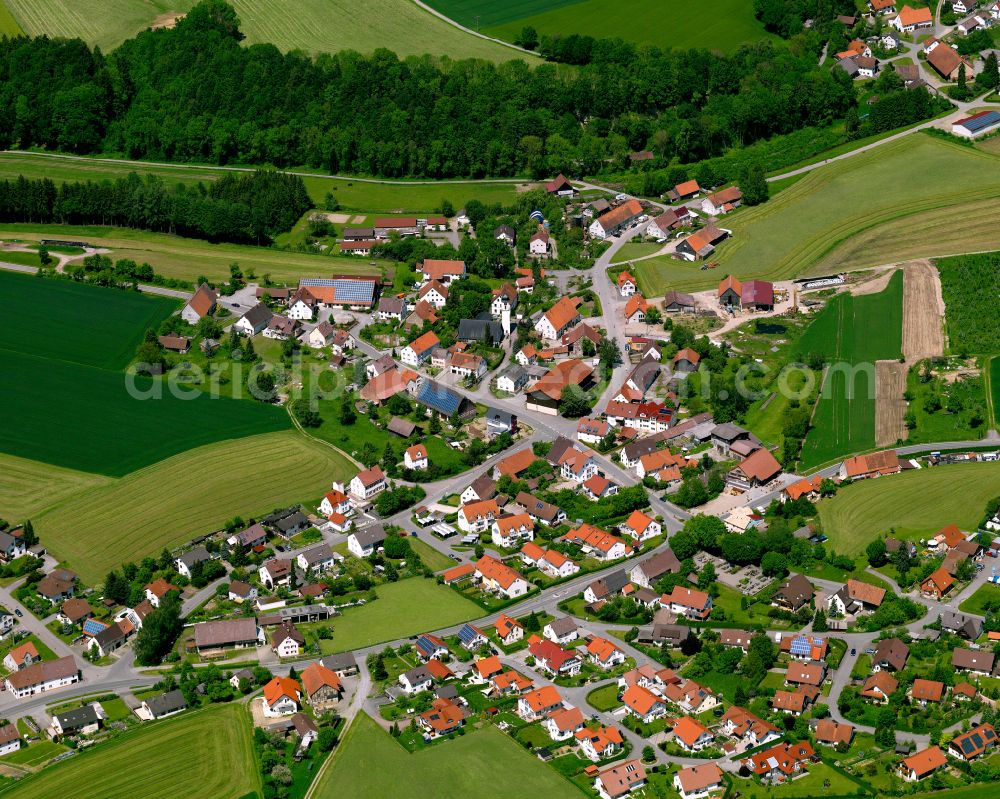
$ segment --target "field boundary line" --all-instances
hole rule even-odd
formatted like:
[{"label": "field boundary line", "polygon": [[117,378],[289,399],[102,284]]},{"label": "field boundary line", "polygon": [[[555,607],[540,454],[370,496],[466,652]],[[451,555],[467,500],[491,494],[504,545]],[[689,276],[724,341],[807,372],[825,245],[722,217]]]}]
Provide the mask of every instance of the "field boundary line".
[{"label": "field boundary line", "polygon": [[416,6],[446,22],[448,24],[466,33],[485,40],[502,45],[519,52],[540,59],[540,57],[537,53],[509,42],[480,33],[464,26],[455,20],[447,16],[426,4],[420,0],[413,0]]},{"label": "field boundary line", "polygon": [[[212,165],[185,162],[179,163],[146,161],[100,156],[95,157],[26,150],[1,150],[0,154],[22,155],[85,162],[108,163],[172,169],[197,169],[236,172],[254,172],[259,169],[268,168],[267,164],[255,166],[234,166]],[[528,178],[452,178],[440,180],[399,180],[305,172],[290,170],[274,170],[279,173],[308,178],[403,186],[457,184],[514,184],[539,182]]]},{"label": "field boundary line", "polygon": [[291,408],[291,402],[286,402],[285,407],[286,411],[296,430],[309,440],[323,445],[333,450],[342,455],[360,470],[367,468],[359,461],[345,451],[337,447],[330,442],[316,437],[308,433],[295,416]]}]

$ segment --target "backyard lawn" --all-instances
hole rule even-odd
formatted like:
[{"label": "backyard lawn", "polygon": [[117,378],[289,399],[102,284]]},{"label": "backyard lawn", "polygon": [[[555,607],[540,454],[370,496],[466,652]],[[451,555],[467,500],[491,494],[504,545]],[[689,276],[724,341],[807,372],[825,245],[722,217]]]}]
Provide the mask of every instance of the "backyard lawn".
[{"label": "backyard lawn", "polygon": [[109,743],[99,745],[21,781],[10,795],[21,799],[60,796],[76,799],[103,799],[132,796],[144,799],[175,799],[179,797],[211,797],[215,799],[236,799],[260,790],[258,771],[251,748],[249,715],[245,705],[232,704],[214,706],[161,722],[147,724]]},{"label": "backyard lawn", "polygon": [[1000,493],[1000,463],[991,462],[943,466],[911,471],[875,480],[862,481],[840,489],[835,497],[820,501],[818,505],[823,532],[829,537],[831,549],[849,556],[861,555],[869,542],[894,528],[897,537],[914,540],[934,534],[947,524],[954,523],[964,530],[973,530],[982,518],[986,503]]},{"label": "backyard lawn", "polygon": [[759,789],[758,796],[771,797],[775,799],[784,799],[788,797],[810,797],[827,795],[832,796],[844,796],[851,795],[857,792],[859,784],[829,766],[825,764],[810,764],[807,775],[780,786],[763,788]]},{"label": "backyard lawn", "polygon": [[329,623],[302,625],[305,630],[314,630],[319,626],[333,626],[333,638],[320,641],[323,654],[353,650],[453,625],[481,616],[481,609],[452,590],[426,578],[412,578],[375,587],[378,599],[361,607],[346,610],[343,616],[336,617]]},{"label": "backyard lawn", "polygon": [[959,610],[977,615],[985,616],[988,610],[994,611],[1000,607],[1000,586],[988,583],[981,586],[969,597],[960,604]]},{"label": "backyard lawn", "polygon": [[441,571],[455,565],[453,560],[442,553],[429,544],[417,537],[409,537],[410,544],[415,553],[419,555],[424,564],[433,571]]},{"label": "backyard lawn", "polygon": [[515,774],[518,796],[544,796],[548,799],[579,799],[581,793],[556,771],[540,761],[493,726],[471,731],[459,738],[410,754],[363,712],[354,721],[334,755],[334,760],[317,785],[316,799],[384,799],[426,799],[429,786],[435,786],[434,795],[478,799],[508,799]]}]

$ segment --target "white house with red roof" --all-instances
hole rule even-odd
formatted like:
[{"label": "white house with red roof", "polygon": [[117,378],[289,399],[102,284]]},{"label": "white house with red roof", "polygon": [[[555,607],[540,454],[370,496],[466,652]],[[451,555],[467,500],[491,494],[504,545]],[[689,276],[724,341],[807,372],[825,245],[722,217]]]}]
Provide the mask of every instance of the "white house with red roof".
[{"label": "white house with red roof", "polygon": [[427,450],[425,445],[421,443],[409,447],[404,453],[404,467],[413,470],[427,470],[429,463]]},{"label": "white house with red roof", "polygon": [[637,291],[638,285],[636,279],[628,272],[626,271],[619,274],[617,280],[617,287],[622,297],[627,298],[631,296]]},{"label": "white house with red roof", "polygon": [[704,620],[709,617],[712,607],[712,598],[709,593],[681,586],[674,586],[671,593],[662,595],[660,599],[661,606],[678,615],[683,615],[688,618]]},{"label": "white house with red roof", "polygon": [[518,700],[516,713],[519,717],[528,722],[533,722],[553,712],[557,711],[563,707],[563,700],[557,689],[551,685],[546,685],[533,690],[521,696]]},{"label": "white house with red roof", "polygon": [[529,652],[535,659],[537,668],[554,675],[573,676],[580,672],[582,665],[580,658],[572,651],[564,649],[557,644],[547,639],[532,636],[529,646]]},{"label": "white house with red roof", "polygon": [[452,259],[426,259],[421,263],[422,276],[425,281],[437,281],[446,286],[455,280],[462,278],[466,273],[466,265],[464,261]]},{"label": "white house with red roof", "polygon": [[484,555],[476,563],[475,578],[484,590],[510,598],[522,596],[528,592],[530,585],[519,573],[504,563],[488,555]]},{"label": "white house with red roof", "polygon": [[662,528],[659,522],[641,511],[635,510],[624,523],[619,526],[619,530],[624,534],[628,535],[641,542],[657,537],[662,533]]},{"label": "white house with red roof", "polygon": [[418,366],[429,359],[434,349],[440,346],[440,339],[432,332],[427,332],[420,336],[401,350],[400,351],[400,360],[407,365]]},{"label": "white house with red roof", "polygon": [[552,740],[557,741],[563,741],[573,737],[576,733],[584,728],[586,719],[581,711],[577,707],[567,706],[549,713],[542,724]]},{"label": "white house with red roof", "polygon": [[489,528],[500,515],[500,511],[495,499],[491,499],[463,504],[458,513],[457,522],[460,529],[467,533],[480,533]]},{"label": "white house with red roof", "polygon": [[381,468],[377,465],[358,473],[351,481],[349,485],[349,492],[352,498],[360,502],[366,502],[388,487],[387,479]]},{"label": "white house with red roof", "polygon": [[497,546],[509,549],[516,548],[520,543],[533,541],[534,535],[534,522],[528,513],[504,515],[494,521],[492,527],[492,541]]},{"label": "white house with red roof", "polygon": [[585,449],[579,449],[575,447],[568,447],[558,461],[562,478],[581,484],[597,474],[597,464],[592,451]]}]

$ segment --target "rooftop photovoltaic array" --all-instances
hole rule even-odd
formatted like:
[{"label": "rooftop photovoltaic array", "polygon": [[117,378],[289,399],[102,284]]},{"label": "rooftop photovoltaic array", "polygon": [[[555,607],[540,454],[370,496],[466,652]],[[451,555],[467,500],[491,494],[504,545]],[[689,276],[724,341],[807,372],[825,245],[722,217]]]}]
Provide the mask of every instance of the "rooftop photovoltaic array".
[{"label": "rooftop photovoltaic array", "polygon": [[329,279],[315,278],[305,278],[300,281],[300,285],[329,288],[334,288],[336,300],[348,303],[369,303],[373,301],[376,283],[375,279],[351,278],[333,278]]},{"label": "rooftop photovoltaic array", "polygon": [[967,129],[971,132],[977,132],[995,125],[1000,124],[1000,113],[993,111],[987,111],[969,118],[965,119],[958,123]]}]

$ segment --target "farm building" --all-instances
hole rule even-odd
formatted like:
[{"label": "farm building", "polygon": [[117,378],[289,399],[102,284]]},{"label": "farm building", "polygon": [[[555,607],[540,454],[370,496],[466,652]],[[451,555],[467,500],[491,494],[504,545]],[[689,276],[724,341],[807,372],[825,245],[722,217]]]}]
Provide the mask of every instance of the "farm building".
[{"label": "farm building", "polygon": [[1000,123],[1000,113],[990,110],[981,112],[959,120],[952,124],[952,131],[953,135],[969,138],[974,138],[996,130]]}]

